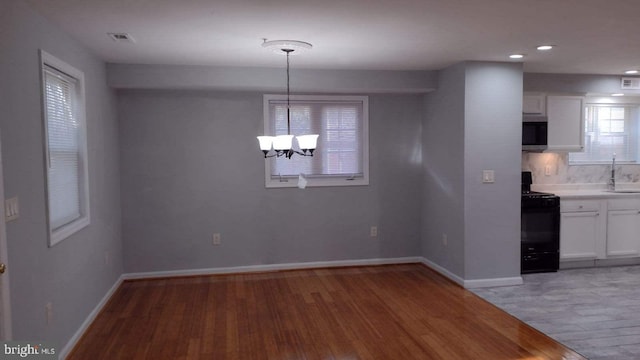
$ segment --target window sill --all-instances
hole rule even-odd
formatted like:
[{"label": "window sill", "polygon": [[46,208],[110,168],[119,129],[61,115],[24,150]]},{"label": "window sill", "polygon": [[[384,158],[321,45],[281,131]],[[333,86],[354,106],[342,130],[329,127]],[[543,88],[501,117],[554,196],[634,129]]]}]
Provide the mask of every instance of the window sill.
[{"label": "window sill", "polygon": [[[342,177],[344,178],[306,178],[307,182],[306,187],[330,187],[353,186],[365,186],[369,185],[369,179],[363,177],[350,179]],[[282,179],[274,178],[266,180],[265,187],[268,188],[294,188],[298,187],[298,177],[288,177]]]},{"label": "window sill", "polygon": [[50,233],[49,240],[49,247],[53,246],[77,232],[86,227],[91,223],[88,215],[73,222],[63,226]]}]

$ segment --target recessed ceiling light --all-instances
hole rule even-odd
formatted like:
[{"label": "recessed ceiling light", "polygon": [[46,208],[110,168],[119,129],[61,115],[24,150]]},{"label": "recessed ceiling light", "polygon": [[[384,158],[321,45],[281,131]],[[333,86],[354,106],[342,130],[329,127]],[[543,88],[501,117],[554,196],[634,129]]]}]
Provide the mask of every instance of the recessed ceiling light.
[{"label": "recessed ceiling light", "polygon": [[636,74],[640,71],[636,70],[629,70],[625,71],[625,74]]},{"label": "recessed ceiling light", "polygon": [[554,45],[541,45],[537,47],[537,50],[544,51],[550,50],[554,48]]},{"label": "recessed ceiling light", "polygon": [[508,56],[510,57],[508,58],[515,59],[521,59],[525,56],[522,54],[512,54]]},{"label": "recessed ceiling light", "polygon": [[613,96],[618,97],[620,96],[624,96],[624,94],[622,93],[614,93],[610,95]]}]

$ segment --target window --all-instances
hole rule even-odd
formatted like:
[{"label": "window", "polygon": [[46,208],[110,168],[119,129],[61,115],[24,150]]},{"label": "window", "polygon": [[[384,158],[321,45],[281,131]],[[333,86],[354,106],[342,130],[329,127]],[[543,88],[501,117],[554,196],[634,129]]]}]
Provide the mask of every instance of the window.
[{"label": "window", "polygon": [[84,105],[84,78],[83,73],[67,64],[41,50],[44,120],[47,206],[49,237],[49,246],[52,246],[89,224],[89,209],[86,136]]},{"label": "window", "polygon": [[[291,96],[290,107],[290,120],[291,134],[298,135],[313,133],[319,134],[317,147],[312,158],[295,154],[289,160],[285,157],[271,158],[266,161],[265,181],[266,187],[296,187],[300,173],[308,180],[307,186],[335,186],[368,185],[368,98],[364,96],[324,96]],[[286,95],[264,95],[264,118],[265,134],[278,135],[287,134],[287,106]]]},{"label": "window", "polygon": [[586,106],[585,119],[585,145],[584,152],[568,154],[570,164],[587,164],[610,163],[615,152],[617,162],[625,163],[638,163],[638,105],[608,104],[595,104]]}]

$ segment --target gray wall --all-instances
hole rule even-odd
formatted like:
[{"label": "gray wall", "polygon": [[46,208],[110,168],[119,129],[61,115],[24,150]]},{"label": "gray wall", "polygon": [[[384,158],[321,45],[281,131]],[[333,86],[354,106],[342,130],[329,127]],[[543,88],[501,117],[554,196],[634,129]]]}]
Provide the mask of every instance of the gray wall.
[{"label": "gray wall", "polygon": [[[490,63],[468,62],[466,67],[465,96],[465,153],[464,157],[465,181],[465,279],[470,280],[520,276],[520,215],[521,153],[522,65],[518,63]],[[495,184],[482,184],[482,172],[486,169],[495,170]]]},{"label": "gray wall", "polygon": [[[124,253],[126,272],[138,272],[300,262],[402,257],[420,254],[420,185],[421,181],[420,152],[420,134],[423,105],[423,95],[370,95],[370,186],[293,189],[264,189],[264,162],[254,137],[262,132],[262,92],[247,92],[120,90],[117,95],[120,125]],[[210,238],[215,231],[221,233],[222,245],[213,247]],[[379,226],[379,234],[376,239],[369,236],[369,227]]]},{"label": "gray wall", "polygon": [[638,77],[636,76],[592,75],[576,74],[559,74],[537,73],[525,73],[523,76],[523,85],[524,91],[535,92],[575,93],[582,94],[588,93],[597,94],[608,94],[622,92],[628,95],[640,95],[640,90],[621,90],[621,77]]},{"label": "gray wall", "polygon": [[[423,256],[454,274],[466,280],[517,277],[520,271],[520,219],[520,157],[522,86],[522,69],[520,64],[465,62],[440,71],[438,90],[427,95],[423,137],[423,165],[425,177],[423,187],[422,244]],[[495,184],[482,184],[482,170],[495,170]],[[447,244],[442,240],[445,233],[447,237]]]},{"label": "gray wall", "polygon": [[[426,96],[426,114],[423,124],[423,165],[424,177],[422,199],[422,255],[426,258],[460,277],[464,277],[464,161],[464,140],[465,118],[464,106],[465,98],[465,64],[459,64],[441,71],[438,78],[439,88]],[[447,246],[442,241],[443,233],[447,235]]]},{"label": "gray wall", "polygon": [[[114,93],[106,87],[105,65],[82,48],[58,29],[17,0],[3,0],[0,4],[0,78],[3,82],[0,104],[5,193],[6,198],[17,196],[20,202],[20,218],[7,224],[7,228],[14,339],[56,342],[59,350],[66,343],[122,273],[121,221],[119,195],[118,135]],[[40,71],[38,52],[40,48],[83,71],[86,79],[86,89],[91,208],[91,225],[51,248],[47,247],[47,232],[45,218],[45,196]],[[45,319],[45,306],[49,301],[53,304],[53,322],[47,325]],[[105,253],[109,258],[109,263],[105,265]]]},{"label": "gray wall", "polygon": [[[201,66],[113,64],[108,64],[108,80],[111,87],[122,89],[154,89],[159,90],[172,89],[229,90],[281,92],[285,87],[285,73],[283,68],[223,67]],[[291,75],[291,86],[292,92],[367,93],[423,93],[434,90],[437,86],[435,71],[393,71],[371,70],[332,70],[300,69],[292,64]]]}]

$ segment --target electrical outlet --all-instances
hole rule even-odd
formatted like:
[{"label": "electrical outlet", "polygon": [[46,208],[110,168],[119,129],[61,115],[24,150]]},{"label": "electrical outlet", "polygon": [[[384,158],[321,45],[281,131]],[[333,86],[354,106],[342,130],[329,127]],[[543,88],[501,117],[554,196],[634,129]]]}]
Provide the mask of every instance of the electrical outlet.
[{"label": "electrical outlet", "polygon": [[221,244],[221,234],[219,233],[214,233],[213,236],[212,242],[214,246],[216,246]]},{"label": "electrical outlet", "polygon": [[445,248],[448,244],[448,237],[446,233],[443,233],[442,236],[442,241],[444,247],[445,245]]},{"label": "electrical outlet", "polygon": [[372,226],[370,229],[370,236],[373,237],[377,237],[378,235],[378,230],[377,226]]},{"label": "electrical outlet", "polygon": [[545,176],[550,176],[551,174],[551,165],[546,165],[545,168],[544,173],[545,171]]},{"label": "electrical outlet", "polygon": [[53,319],[53,306],[51,302],[48,302],[45,306],[45,314],[46,324],[48,325],[52,323]]}]

